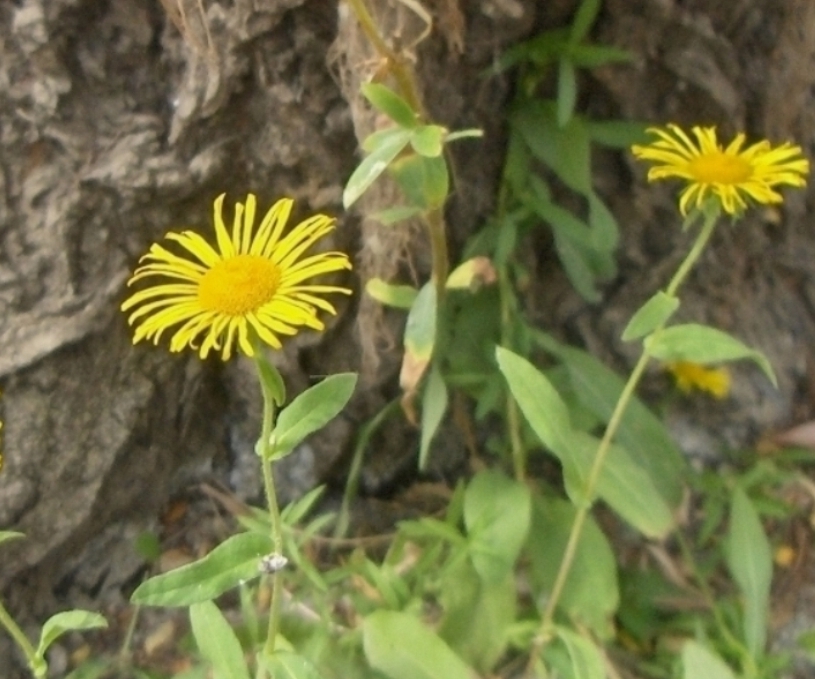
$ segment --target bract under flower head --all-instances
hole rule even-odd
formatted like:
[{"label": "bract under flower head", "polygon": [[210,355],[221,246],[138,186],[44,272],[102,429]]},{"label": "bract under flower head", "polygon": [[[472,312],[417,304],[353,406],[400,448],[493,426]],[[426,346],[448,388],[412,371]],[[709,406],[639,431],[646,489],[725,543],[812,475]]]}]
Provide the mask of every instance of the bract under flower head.
[{"label": "bract under flower head", "polygon": [[350,289],[331,285],[306,284],[307,280],[319,275],[352,268],[348,256],[339,252],[327,252],[304,256],[307,249],[334,229],[334,220],[324,215],[316,215],[296,225],[284,235],[284,229],[293,205],[291,199],[281,199],[266,213],[255,232],[256,197],[249,193],[245,204],[236,203],[231,235],[223,222],[224,193],[214,201],[214,220],[217,250],[195,232],[170,233],[165,237],[181,246],[182,254],[176,254],[154,243],[127,284],[151,278],[151,285],[128,298],[121,307],[123,311],[132,311],[127,321],[135,327],[133,342],[151,338],[157,345],[165,330],[177,326],[170,342],[170,351],[177,352],[188,346],[197,350],[203,360],[212,349],[220,352],[223,360],[229,359],[236,343],[244,354],[254,356],[253,342],[257,339],[277,349],[281,348],[280,336],[295,335],[303,326],[322,331],[325,325],[317,317],[318,309],[335,314],[335,307],[321,296],[330,293],[350,294]]},{"label": "bract under flower head", "polygon": [[684,216],[690,208],[699,208],[710,197],[717,199],[725,212],[734,215],[744,211],[750,201],[760,204],[779,204],[784,199],[774,188],[780,186],[804,187],[809,169],[809,161],[803,157],[801,147],[787,143],[773,148],[766,139],[744,148],[745,134],[740,134],[725,148],[718,143],[715,127],[692,127],[695,141],[676,125],[669,124],[666,128],[649,128],[649,132],[658,138],[650,144],[633,146],[632,151],[636,158],[660,163],[648,171],[648,181],[672,178],[686,179],[688,186],[681,192],[679,207]]}]

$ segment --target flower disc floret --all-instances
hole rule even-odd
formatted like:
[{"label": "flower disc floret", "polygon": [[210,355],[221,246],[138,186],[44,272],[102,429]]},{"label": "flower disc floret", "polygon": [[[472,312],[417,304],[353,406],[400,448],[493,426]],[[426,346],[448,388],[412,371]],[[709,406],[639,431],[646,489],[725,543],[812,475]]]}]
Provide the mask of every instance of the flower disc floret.
[{"label": "flower disc floret", "polygon": [[725,212],[734,215],[742,213],[750,202],[769,205],[781,203],[784,199],[775,187],[781,186],[804,187],[809,170],[809,161],[804,157],[800,147],[787,142],[774,148],[766,139],[744,148],[746,136],[739,133],[728,146],[722,148],[717,139],[716,128],[692,127],[693,139],[676,125],[670,124],[665,128],[652,128],[647,131],[657,137],[651,144],[633,146],[632,151],[636,158],[658,163],[648,171],[648,181],[676,178],[685,180],[687,184],[680,197],[679,208],[684,216],[691,209],[700,207],[711,197],[717,200]]},{"label": "flower disc floret", "polygon": [[305,256],[306,251],[334,229],[334,220],[324,215],[313,216],[283,233],[294,202],[289,199],[279,200],[265,215],[255,231],[256,196],[249,194],[245,204],[236,204],[231,232],[227,230],[223,217],[224,194],[214,201],[215,248],[194,231],[170,232],[166,238],[180,248],[182,254],[176,254],[158,244],[153,244],[127,285],[149,278],[151,285],[131,295],[122,306],[122,311],[131,311],[127,322],[135,328],[133,343],[150,338],[156,345],[165,331],[174,329],[169,348],[175,353],[187,347],[195,348],[203,360],[211,350],[219,351],[224,361],[229,359],[236,344],[245,355],[254,356],[254,344],[258,340],[278,349],[282,346],[280,337],[294,335],[304,327],[323,331],[324,323],[317,317],[320,310],[333,314],[337,311],[323,296],[330,293],[351,294],[346,287],[308,283],[313,277],[352,268],[348,256],[339,252],[326,252]]}]

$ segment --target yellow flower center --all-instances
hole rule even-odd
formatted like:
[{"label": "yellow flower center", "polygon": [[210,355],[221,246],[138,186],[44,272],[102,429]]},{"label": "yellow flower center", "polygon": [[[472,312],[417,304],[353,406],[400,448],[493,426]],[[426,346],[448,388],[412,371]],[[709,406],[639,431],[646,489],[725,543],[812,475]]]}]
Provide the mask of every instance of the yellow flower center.
[{"label": "yellow flower center", "polygon": [[230,316],[241,316],[254,311],[272,300],[279,286],[280,280],[280,271],[274,263],[257,255],[241,254],[219,262],[204,274],[198,288],[198,300],[204,309]]},{"label": "yellow flower center", "polygon": [[721,152],[705,153],[695,158],[689,162],[689,171],[699,183],[708,184],[720,184],[735,185],[749,180],[752,175],[752,168],[751,164],[738,156]]}]

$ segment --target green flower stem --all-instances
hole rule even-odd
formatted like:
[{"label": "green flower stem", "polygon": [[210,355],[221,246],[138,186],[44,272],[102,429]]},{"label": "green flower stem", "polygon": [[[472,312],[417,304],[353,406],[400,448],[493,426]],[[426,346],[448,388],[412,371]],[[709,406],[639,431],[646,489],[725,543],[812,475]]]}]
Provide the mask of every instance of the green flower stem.
[{"label": "green flower stem", "polygon": [[[598,481],[606,458],[628,405],[645,370],[651,357],[645,346],[641,355],[633,369],[620,395],[597,450],[586,484],[585,501],[577,509],[564,552],[542,619],[538,634],[531,650],[525,674],[531,677],[537,658],[552,636],[554,614],[572,566],[586,519],[593,503]],[[667,295],[674,296],[703,251],[713,232],[719,213],[719,209],[709,209],[704,212],[704,221],[695,242],[665,290]],[[664,322],[653,331],[651,337],[657,337],[665,327]]]},{"label": "green flower stem", "polygon": [[42,674],[37,672],[38,662],[35,649],[29,640],[1,602],[0,603],[0,623],[7,631],[23,652],[26,657],[29,667],[36,676],[42,676]]},{"label": "green flower stem", "polygon": [[[283,555],[282,523],[274,481],[271,457],[272,453],[271,440],[275,415],[275,398],[262,378],[260,380],[263,397],[263,411],[261,435],[258,445],[258,451],[261,463],[264,486],[268,508],[271,519],[271,536],[273,544],[273,553]],[[267,636],[263,651],[265,655],[271,657],[274,651],[280,616],[280,601],[282,593],[281,573],[278,571],[272,574],[272,593]]]}]

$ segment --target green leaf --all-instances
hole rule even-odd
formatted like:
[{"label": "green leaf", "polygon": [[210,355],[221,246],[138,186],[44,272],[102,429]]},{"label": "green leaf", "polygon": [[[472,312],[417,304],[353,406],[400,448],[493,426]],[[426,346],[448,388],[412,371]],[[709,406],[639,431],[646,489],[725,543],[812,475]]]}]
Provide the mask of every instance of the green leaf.
[{"label": "green leaf", "polygon": [[152,578],[141,584],[131,596],[131,603],[152,606],[186,606],[213,599],[242,582],[250,581],[259,575],[258,565],[260,558],[273,550],[270,536],[256,533],[240,533],[229,538],[214,549],[205,557],[197,561]]},{"label": "green leaf", "polygon": [[484,256],[477,256],[468,259],[459,264],[449,275],[445,283],[446,289],[467,289],[474,292],[478,290],[482,285],[495,283],[497,279],[497,272],[493,264],[490,259]]},{"label": "green leaf", "polygon": [[274,679],[321,679],[321,675],[308,659],[295,653],[287,651],[276,650],[274,654],[271,658],[263,658],[263,663],[267,670]]},{"label": "green leaf", "polygon": [[[498,363],[521,410],[538,437],[560,460],[563,465],[570,498],[577,504],[594,501],[587,493],[586,483],[599,443],[595,438],[571,428],[567,407],[547,378],[524,359],[500,347],[497,350]],[[598,480],[596,492],[629,522],[647,536],[662,537],[673,527],[673,516],[659,490],[647,473],[619,446],[611,446]]]},{"label": "green leaf", "polygon": [[289,405],[280,412],[271,439],[272,459],[279,459],[289,453],[310,434],[320,429],[340,413],[352,396],[357,380],[357,375],[352,372],[332,375],[298,395]]},{"label": "green leaf", "polygon": [[744,639],[752,657],[757,658],[763,653],[766,643],[770,588],[772,576],[772,556],[770,546],[756,511],[748,497],[740,487],[733,489],[730,519],[730,526],[725,548],[725,555],[728,567],[744,598]]},{"label": "green leaf", "polygon": [[443,142],[447,134],[447,130],[441,126],[435,125],[423,125],[415,129],[411,137],[411,144],[416,153],[425,157],[437,157],[441,155],[443,147]]},{"label": "green leaf", "polygon": [[434,157],[427,157],[416,154],[411,154],[400,158],[391,164],[390,171],[411,205],[427,210],[440,209],[444,204],[448,195],[449,185],[449,177],[446,162],[442,156]]},{"label": "green leaf", "polygon": [[220,679],[251,679],[245,662],[243,650],[232,628],[216,605],[209,600],[191,605],[189,610],[192,631],[201,654],[212,666],[214,676]]},{"label": "green leaf", "polygon": [[562,626],[557,626],[555,630],[558,640],[563,643],[568,655],[572,679],[605,679],[606,675],[603,655],[592,641]]},{"label": "green leaf", "polygon": [[592,192],[591,182],[589,137],[584,121],[576,116],[572,117],[568,124],[562,127],[558,125],[555,111],[552,106],[540,101],[531,101],[523,104],[510,117],[511,126],[520,133],[529,148],[535,156],[551,168],[565,184],[582,195],[587,196]]},{"label": "green leaf", "polygon": [[618,48],[601,45],[582,44],[572,47],[569,51],[569,56],[576,68],[590,69],[610,63],[624,63],[632,61],[632,53]]},{"label": "green leaf", "polygon": [[[635,397],[629,404],[620,424],[615,440],[629,452],[637,466],[645,470],[667,504],[674,509],[682,499],[682,487],[687,462],[659,419]],[[575,348],[562,345],[541,334],[537,334],[539,340],[545,339],[544,348],[559,358],[567,369],[571,382],[572,390],[581,403],[605,423],[609,421],[624,386],[624,381],[600,361],[586,352]]]},{"label": "green leaf", "polygon": [[687,361],[701,364],[718,363],[746,358],[756,363],[766,375],[773,385],[777,387],[777,381],[769,361],[761,352],[751,349],[738,340],[720,330],[697,324],[683,324],[669,327],[645,340],[645,347],[649,354],[662,361]]},{"label": "green leaf", "polygon": [[568,451],[570,439],[573,433],[567,407],[558,393],[544,375],[525,359],[502,347],[497,347],[496,356],[500,370],[507,382],[511,392],[533,430],[543,444],[553,451]]},{"label": "green leaf", "polygon": [[[619,604],[619,593],[615,558],[607,539],[597,525],[593,517],[589,514],[579,539],[574,559],[557,607],[572,619],[586,625],[602,638],[610,638],[614,632],[612,618]],[[532,511],[531,535],[545,536],[545,539],[529,540],[528,547],[531,568],[530,574],[537,601],[545,601],[553,586],[569,537],[576,510],[574,506],[564,500],[544,496],[533,498]]]},{"label": "green leaf", "polygon": [[417,215],[421,214],[422,210],[415,206],[396,206],[373,213],[371,217],[377,220],[384,226],[390,226],[404,220],[409,219]]},{"label": "green leaf", "polygon": [[[645,470],[635,463],[623,447],[612,444],[608,452],[598,479],[596,493],[629,523],[647,537],[654,538],[664,538],[674,526],[673,514],[657,488]],[[580,467],[579,476],[582,480],[587,478],[599,446],[599,439],[583,432],[573,432],[571,455],[566,460],[573,460]]]},{"label": "green leaf", "polygon": [[530,492],[526,485],[517,482],[495,471],[484,471],[474,476],[466,488],[464,503],[464,519],[467,530],[469,546],[468,551],[475,569],[484,582],[493,584],[504,580],[513,572],[516,561],[529,531],[531,502]]},{"label": "green leaf", "polygon": [[375,107],[403,128],[414,128],[417,124],[417,116],[408,103],[402,98],[386,86],[376,83],[366,83],[361,86],[361,92],[371,103]]},{"label": "green leaf", "polygon": [[429,373],[422,397],[422,412],[419,463],[419,470],[426,469],[431,443],[447,409],[448,401],[448,394],[444,380],[437,367],[433,366]]},{"label": "green leaf", "polygon": [[371,666],[392,679],[477,679],[477,674],[434,632],[413,616],[401,612],[380,610],[367,617],[363,624],[364,651]]},{"label": "green leaf", "polygon": [[277,368],[272,364],[262,352],[256,352],[255,360],[260,380],[262,381],[264,390],[272,397],[276,405],[279,406],[285,402],[286,394],[285,383]]},{"label": "green leaf", "polygon": [[577,96],[577,86],[575,69],[571,61],[566,58],[561,58],[558,64],[557,116],[557,122],[560,127],[564,127],[572,118],[574,112]]},{"label": "green leaf", "polygon": [[343,206],[347,209],[360,197],[387,168],[408,144],[411,136],[411,131],[403,128],[394,128],[381,136],[376,146],[354,171],[348,181],[343,194]]},{"label": "green leaf", "polygon": [[422,286],[408,314],[404,337],[405,353],[402,363],[402,370],[399,376],[399,383],[404,391],[411,392],[417,389],[433,355],[433,350],[436,340],[436,287],[433,282],[429,281]]},{"label": "green leaf", "polygon": [[601,0],[583,0],[577,10],[571,24],[569,39],[571,43],[575,44],[580,42],[585,38],[595,21],[600,9],[601,4]]},{"label": "green leaf", "polygon": [[438,629],[440,635],[460,657],[486,677],[506,650],[510,628],[515,621],[517,610],[517,596],[515,579],[510,573],[501,581],[489,583],[480,578],[469,561],[460,560],[445,569],[439,590],[444,615]]},{"label": "green leaf", "polygon": [[617,149],[627,149],[636,144],[645,144],[650,140],[646,131],[647,125],[637,122],[612,120],[610,121],[586,121],[586,128],[591,140],[602,145]]},{"label": "green leaf", "polygon": [[387,283],[379,278],[372,278],[366,283],[365,288],[366,292],[373,298],[383,304],[394,308],[409,309],[413,304],[418,294],[418,290],[414,287],[409,285],[395,285]]},{"label": "green leaf", "polygon": [[52,615],[45,623],[42,628],[38,645],[35,654],[39,659],[43,659],[48,648],[61,636],[67,632],[93,629],[106,628],[108,624],[104,617],[96,613],[82,610],[73,610]]},{"label": "green leaf", "polygon": [[720,658],[698,642],[692,640],[685,643],[682,652],[683,679],[736,679],[736,676]]},{"label": "green leaf", "polygon": [[0,531],[0,544],[7,541],[23,538],[24,534],[20,532],[12,531]]},{"label": "green leaf", "polygon": [[668,320],[679,307],[679,299],[659,290],[655,295],[650,298],[633,316],[624,330],[622,336],[623,341],[629,341],[646,336]]},{"label": "green leaf", "polygon": [[605,204],[593,191],[587,196],[589,203],[589,222],[591,229],[592,244],[597,251],[607,257],[608,269],[604,270],[597,267],[599,275],[605,278],[609,278],[616,274],[616,262],[613,254],[619,244],[619,228],[616,220]]}]

